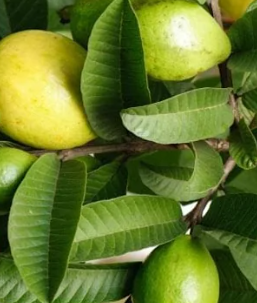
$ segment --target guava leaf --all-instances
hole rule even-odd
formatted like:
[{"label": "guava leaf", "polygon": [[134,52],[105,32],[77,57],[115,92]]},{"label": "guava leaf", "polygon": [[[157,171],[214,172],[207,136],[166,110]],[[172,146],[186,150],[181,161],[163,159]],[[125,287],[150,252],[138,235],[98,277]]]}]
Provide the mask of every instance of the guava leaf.
[{"label": "guava leaf", "polygon": [[192,142],[216,136],[224,132],[230,127],[233,122],[233,116],[231,108],[227,104],[231,89],[207,88],[190,91],[176,96],[160,102],[148,105],[130,108],[122,111],[121,116],[125,127],[131,132],[141,138],[161,144],[172,144]]},{"label": "guava leaf", "polygon": [[143,154],[137,157],[134,157],[128,160],[126,165],[129,173],[128,190],[130,192],[142,194],[149,194],[154,195],[153,191],[152,191],[147,187],[143,184],[140,175],[140,171],[141,163],[154,166],[163,167],[169,167],[173,168],[180,167],[194,168],[194,155],[192,151],[188,149],[189,150],[180,150],[158,151]]},{"label": "guava leaf", "polygon": [[86,194],[84,203],[89,203],[101,200],[114,198],[120,196],[125,195],[127,190],[127,172],[123,165],[120,161],[114,161],[105,165],[104,165],[93,171],[88,174]]},{"label": "guava leaf", "polygon": [[236,263],[253,287],[257,290],[257,282],[256,271],[255,269],[257,265],[257,195],[251,194],[240,194],[236,195],[233,195],[221,197],[214,200],[207,214],[202,221],[202,225],[207,229],[203,232],[210,236],[222,244],[227,246],[230,250]]},{"label": "guava leaf", "polygon": [[80,215],[82,203],[84,199],[86,183],[86,169],[84,163],[74,160],[62,163],[62,165],[55,154],[46,154],[37,160],[32,166],[21,183],[14,197],[10,213],[8,231],[9,240],[13,258],[24,281],[29,290],[42,302],[52,302],[54,297],[65,274],[71,247],[75,234]]},{"label": "guava leaf", "polygon": [[237,126],[237,129],[233,131],[230,135],[229,139],[230,145],[229,150],[230,154],[236,162],[238,166],[244,169],[254,169],[257,165],[257,143],[255,138],[250,129],[243,119],[241,119]]},{"label": "guava leaf", "polygon": [[237,90],[237,94],[242,95],[249,92],[257,89],[257,72],[245,72],[242,80],[241,87]]},{"label": "guava leaf", "polygon": [[172,198],[179,201],[190,201],[198,199],[205,196],[210,190],[218,184],[223,174],[223,167],[222,160],[219,154],[215,151],[205,142],[196,142],[192,144],[195,155],[195,164],[194,169],[185,168],[179,171],[171,167],[160,167],[149,165],[141,165],[140,173],[143,183],[155,193],[159,195]]},{"label": "guava leaf", "polygon": [[0,39],[14,32],[30,29],[47,29],[47,0],[20,0],[17,4],[17,0],[0,0],[0,14],[1,18],[0,27]]},{"label": "guava leaf", "polygon": [[249,170],[244,170],[239,168],[235,168],[227,180],[224,185],[224,190],[227,194],[248,193],[252,193],[257,195],[257,168],[256,168]]},{"label": "guava leaf", "polygon": [[[67,270],[67,272],[58,292],[56,298],[52,303],[100,303],[110,301],[118,300],[130,294],[132,289],[132,284],[140,263],[122,263],[124,264],[96,265],[74,265],[70,264]],[[12,259],[0,257],[0,270],[1,274],[0,285],[0,303],[4,303],[8,302],[13,303],[40,303],[33,294],[29,292],[20,275]]]},{"label": "guava leaf", "polygon": [[257,88],[252,90],[251,90],[246,93],[242,95],[242,101],[245,107],[252,111],[252,112],[257,113],[257,104],[256,100],[257,96]]},{"label": "guava leaf", "polygon": [[257,300],[257,293],[255,290],[241,272],[238,267],[234,260],[229,251],[215,250],[210,252],[215,262],[219,273],[220,287],[220,292],[219,303],[255,303]]},{"label": "guava leaf", "polygon": [[254,9],[243,16],[243,17],[239,19],[233,24],[228,32],[229,37],[231,41],[232,47],[232,54],[228,62],[229,68],[242,71],[249,71],[256,72],[257,66],[257,36],[255,35],[257,24],[257,9]]},{"label": "guava leaf", "polygon": [[92,127],[98,136],[106,140],[113,140],[118,139],[125,135],[126,131],[123,125],[119,114],[122,109],[131,106],[146,104],[150,102],[150,93],[148,88],[143,56],[143,50],[137,20],[128,0],[114,0],[97,20],[92,31],[89,41],[87,59],[82,73],[81,88],[85,110],[89,121]]},{"label": "guava leaf", "polygon": [[170,241],[187,230],[186,225],[182,219],[182,212],[179,204],[171,199],[161,197],[143,196],[126,196],[94,203],[83,206],[82,212],[77,231],[73,246],[71,260],[82,261],[91,260],[123,254],[130,251],[136,250]]}]

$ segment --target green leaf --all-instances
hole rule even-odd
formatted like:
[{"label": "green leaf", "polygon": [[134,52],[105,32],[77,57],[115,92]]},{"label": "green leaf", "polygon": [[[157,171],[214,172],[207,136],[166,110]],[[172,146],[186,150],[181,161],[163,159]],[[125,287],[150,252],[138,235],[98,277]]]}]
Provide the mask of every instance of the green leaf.
[{"label": "green leaf", "polygon": [[257,96],[257,88],[256,88],[242,95],[242,101],[246,108],[250,109],[252,112],[257,113],[257,104],[256,100]]},{"label": "green leaf", "polygon": [[228,66],[232,69],[243,71],[251,71],[255,72],[257,69],[257,38],[255,34],[256,29],[257,25],[257,9],[255,9],[246,14],[236,22],[232,25],[228,33],[232,44],[232,54],[228,62]]},{"label": "green leaf", "polygon": [[14,32],[30,29],[46,29],[47,25],[47,0],[22,0],[18,2],[18,5],[16,0],[0,0],[0,14],[1,18],[0,27],[0,39]]},{"label": "green leaf", "polygon": [[243,275],[236,264],[231,255],[228,251],[216,250],[211,251],[212,256],[216,264],[219,273],[220,287],[220,292],[219,303],[255,303],[257,300],[257,293]]},{"label": "green leaf", "polygon": [[8,232],[11,249],[14,260],[23,279],[30,291],[35,294],[38,299],[43,302],[52,302],[66,271],[70,250],[75,234],[81,211],[81,205],[84,199],[85,192],[86,174],[85,166],[82,162],[74,160],[65,162],[62,165],[55,154],[46,154],[37,160],[32,166],[21,183],[14,197],[9,220]]},{"label": "green leaf", "polygon": [[95,24],[90,37],[88,47],[88,54],[82,74],[82,79],[81,88],[85,110],[90,123],[95,132],[102,138],[106,140],[111,140],[118,139],[125,135],[126,131],[123,126],[120,116],[120,111],[124,108],[131,106],[146,104],[150,102],[150,94],[147,84],[147,80],[143,57],[143,50],[137,20],[128,0],[114,0],[99,18]]},{"label": "green leaf", "polygon": [[87,173],[93,172],[92,171],[97,169],[101,166],[101,162],[99,160],[92,156],[88,155],[84,156],[83,156],[75,158],[76,160],[81,161],[85,164],[87,169]]},{"label": "green leaf", "polygon": [[249,170],[244,170],[237,168],[235,168],[229,177],[224,185],[225,192],[228,194],[245,193],[252,193],[257,195],[257,168]]},{"label": "green leaf", "polygon": [[72,259],[81,261],[89,260],[118,255],[131,251],[167,242],[186,231],[186,225],[183,221],[180,205],[172,199],[152,196],[123,196],[115,199],[97,202],[92,204],[84,205],[81,217],[75,239],[72,252]]},{"label": "green leaf", "polygon": [[230,154],[236,162],[238,166],[246,170],[255,168],[257,165],[257,143],[255,138],[250,129],[243,119],[241,119],[237,126],[236,130],[232,132],[229,138],[230,144],[229,150]]},{"label": "green leaf", "polygon": [[257,265],[257,195],[249,194],[240,194],[238,195],[233,195],[221,197],[214,200],[207,214],[202,221],[202,225],[208,229],[202,232],[204,232],[213,238],[229,248],[239,268],[247,278],[253,287],[257,290],[257,278],[255,269]]},{"label": "green leaf", "polygon": [[86,191],[86,195],[84,203],[89,203],[101,200],[114,198],[120,196],[125,195],[127,190],[127,172],[123,165],[120,161],[114,161],[105,165],[104,165],[88,174],[87,187]]},{"label": "green leaf", "polygon": [[187,168],[179,172],[170,167],[156,167],[148,165],[142,165],[140,171],[140,175],[144,184],[157,194],[163,196],[172,198],[179,201],[189,201],[198,199],[205,196],[208,192],[218,184],[223,174],[223,164],[220,155],[215,151],[205,142],[196,142],[192,144],[195,155],[195,164],[193,172]]},{"label": "green leaf", "polygon": [[[126,263],[122,264],[102,265],[74,265],[70,264],[65,277],[61,285],[56,297],[53,303],[100,303],[110,301],[118,300],[130,294],[131,293],[133,281],[139,267],[139,263]],[[40,303],[33,294],[29,292],[12,260],[7,258],[0,257],[0,270],[1,274],[0,285],[0,303]]]},{"label": "green leaf", "polygon": [[227,104],[231,89],[205,88],[191,91],[154,104],[126,109],[121,112],[121,117],[126,128],[137,136],[147,140],[163,144],[172,144],[192,142],[216,136],[224,132],[230,127],[233,122],[233,116],[231,108]]},{"label": "green leaf", "polygon": [[237,93],[240,95],[242,95],[253,90],[256,90],[257,88],[257,72],[245,72],[241,74],[243,74],[243,78],[240,86],[238,89]]}]

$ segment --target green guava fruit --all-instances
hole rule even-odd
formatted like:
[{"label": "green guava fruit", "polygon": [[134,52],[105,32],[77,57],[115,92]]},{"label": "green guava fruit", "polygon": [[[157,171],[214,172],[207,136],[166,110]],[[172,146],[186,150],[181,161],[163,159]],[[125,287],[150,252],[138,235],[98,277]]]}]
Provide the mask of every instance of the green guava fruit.
[{"label": "green guava fruit", "polygon": [[194,239],[189,236],[183,236],[177,238],[172,242],[160,246],[152,252],[140,269],[135,279],[132,295],[133,303],[217,303],[219,298],[219,279],[217,270],[214,262],[209,252],[199,239]]},{"label": "green guava fruit", "polygon": [[[142,40],[146,70],[151,77],[157,80],[178,81],[187,79],[195,76],[199,73],[205,71],[227,59],[231,51],[231,45],[228,37],[209,13],[205,9],[195,2],[188,0],[132,0],[131,3],[135,11],[138,21]],[[74,39],[87,48],[88,40],[95,22],[113,0],[77,0],[71,14],[71,28]]]},{"label": "green guava fruit", "polygon": [[96,137],[89,125],[84,110],[80,88],[80,78],[87,52],[75,42],[59,34],[37,30],[28,30],[12,34],[0,41],[0,131],[19,142],[33,147],[47,149],[65,149],[83,145]]},{"label": "green guava fruit", "polygon": [[5,147],[1,147],[0,150],[0,215],[8,213],[11,206],[13,196],[17,188],[27,171],[33,163],[37,158],[34,156],[24,151],[15,148]]}]

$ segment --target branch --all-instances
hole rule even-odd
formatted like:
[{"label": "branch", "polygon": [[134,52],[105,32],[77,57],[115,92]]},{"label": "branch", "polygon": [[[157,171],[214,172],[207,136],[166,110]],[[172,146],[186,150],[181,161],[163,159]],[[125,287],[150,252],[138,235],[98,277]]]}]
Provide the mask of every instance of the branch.
[{"label": "branch", "polygon": [[217,186],[210,190],[206,197],[200,200],[192,211],[184,217],[184,221],[188,223],[188,227],[191,228],[195,226],[197,224],[201,222],[203,215],[203,213],[208,203],[211,199],[213,195],[217,192],[220,186],[221,185],[225,182],[227,178],[236,165],[235,161],[231,158],[229,158],[225,164],[224,167],[224,173]]},{"label": "branch", "polygon": [[[141,140],[135,140],[129,142],[123,143],[103,145],[95,145],[91,143],[84,146],[71,149],[63,150],[32,150],[28,151],[28,152],[37,156],[40,156],[44,154],[53,152],[56,153],[61,160],[66,161],[80,156],[84,156],[94,154],[111,153],[122,152],[127,154],[132,155],[145,152],[165,150],[182,150],[191,148],[186,144],[176,144],[166,145],[158,144],[153,142]],[[211,147],[220,152],[224,152],[228,151],[229,147],[229,143],[225,140],[211,139],[206,141]]]}]

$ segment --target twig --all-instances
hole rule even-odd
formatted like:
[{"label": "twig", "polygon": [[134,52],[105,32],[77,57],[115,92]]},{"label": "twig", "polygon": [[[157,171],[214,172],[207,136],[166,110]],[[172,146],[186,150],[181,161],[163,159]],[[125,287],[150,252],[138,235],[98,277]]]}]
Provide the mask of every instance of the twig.
[{"label": "twig", "polygon": [[224,166],[224,173],[217,186],[210,190],[208,194],[202,199],[200,200],[192,211],[184,217],[184,221],[188,223],[188,227],[191,228],[195,226],[196,224],[200,223],[202,219],[203,213],[208,203],[211,199],[213,195],[217,192],[220,186],[221,185],[225,182],[227,178],[236,165],[235,161],[230,157],[227,161]]},{"label": "twig", "polygon": [[[96,154],[122,152],[132,155],[145,152],[167,150],[173,150],[177,149],[180,150],[189,149],[189,146],[186,144],[177,144],[167,145],[159,144],[152,142],[141,140],[136,140],[124,143],[102,145],[94,145],[91,143],[81,147],[71,149],[63,150],[33,150],[27,151],[37,156],[40,156],[44,154],[53,152],[58,154],[59,159],[66,161],[78,157],[92,154]],[[220,152],[222,151],[224,152],[228,151],[229,147],[229,143],[225,140],[212,139],[205,141],[216,150]]]}]

